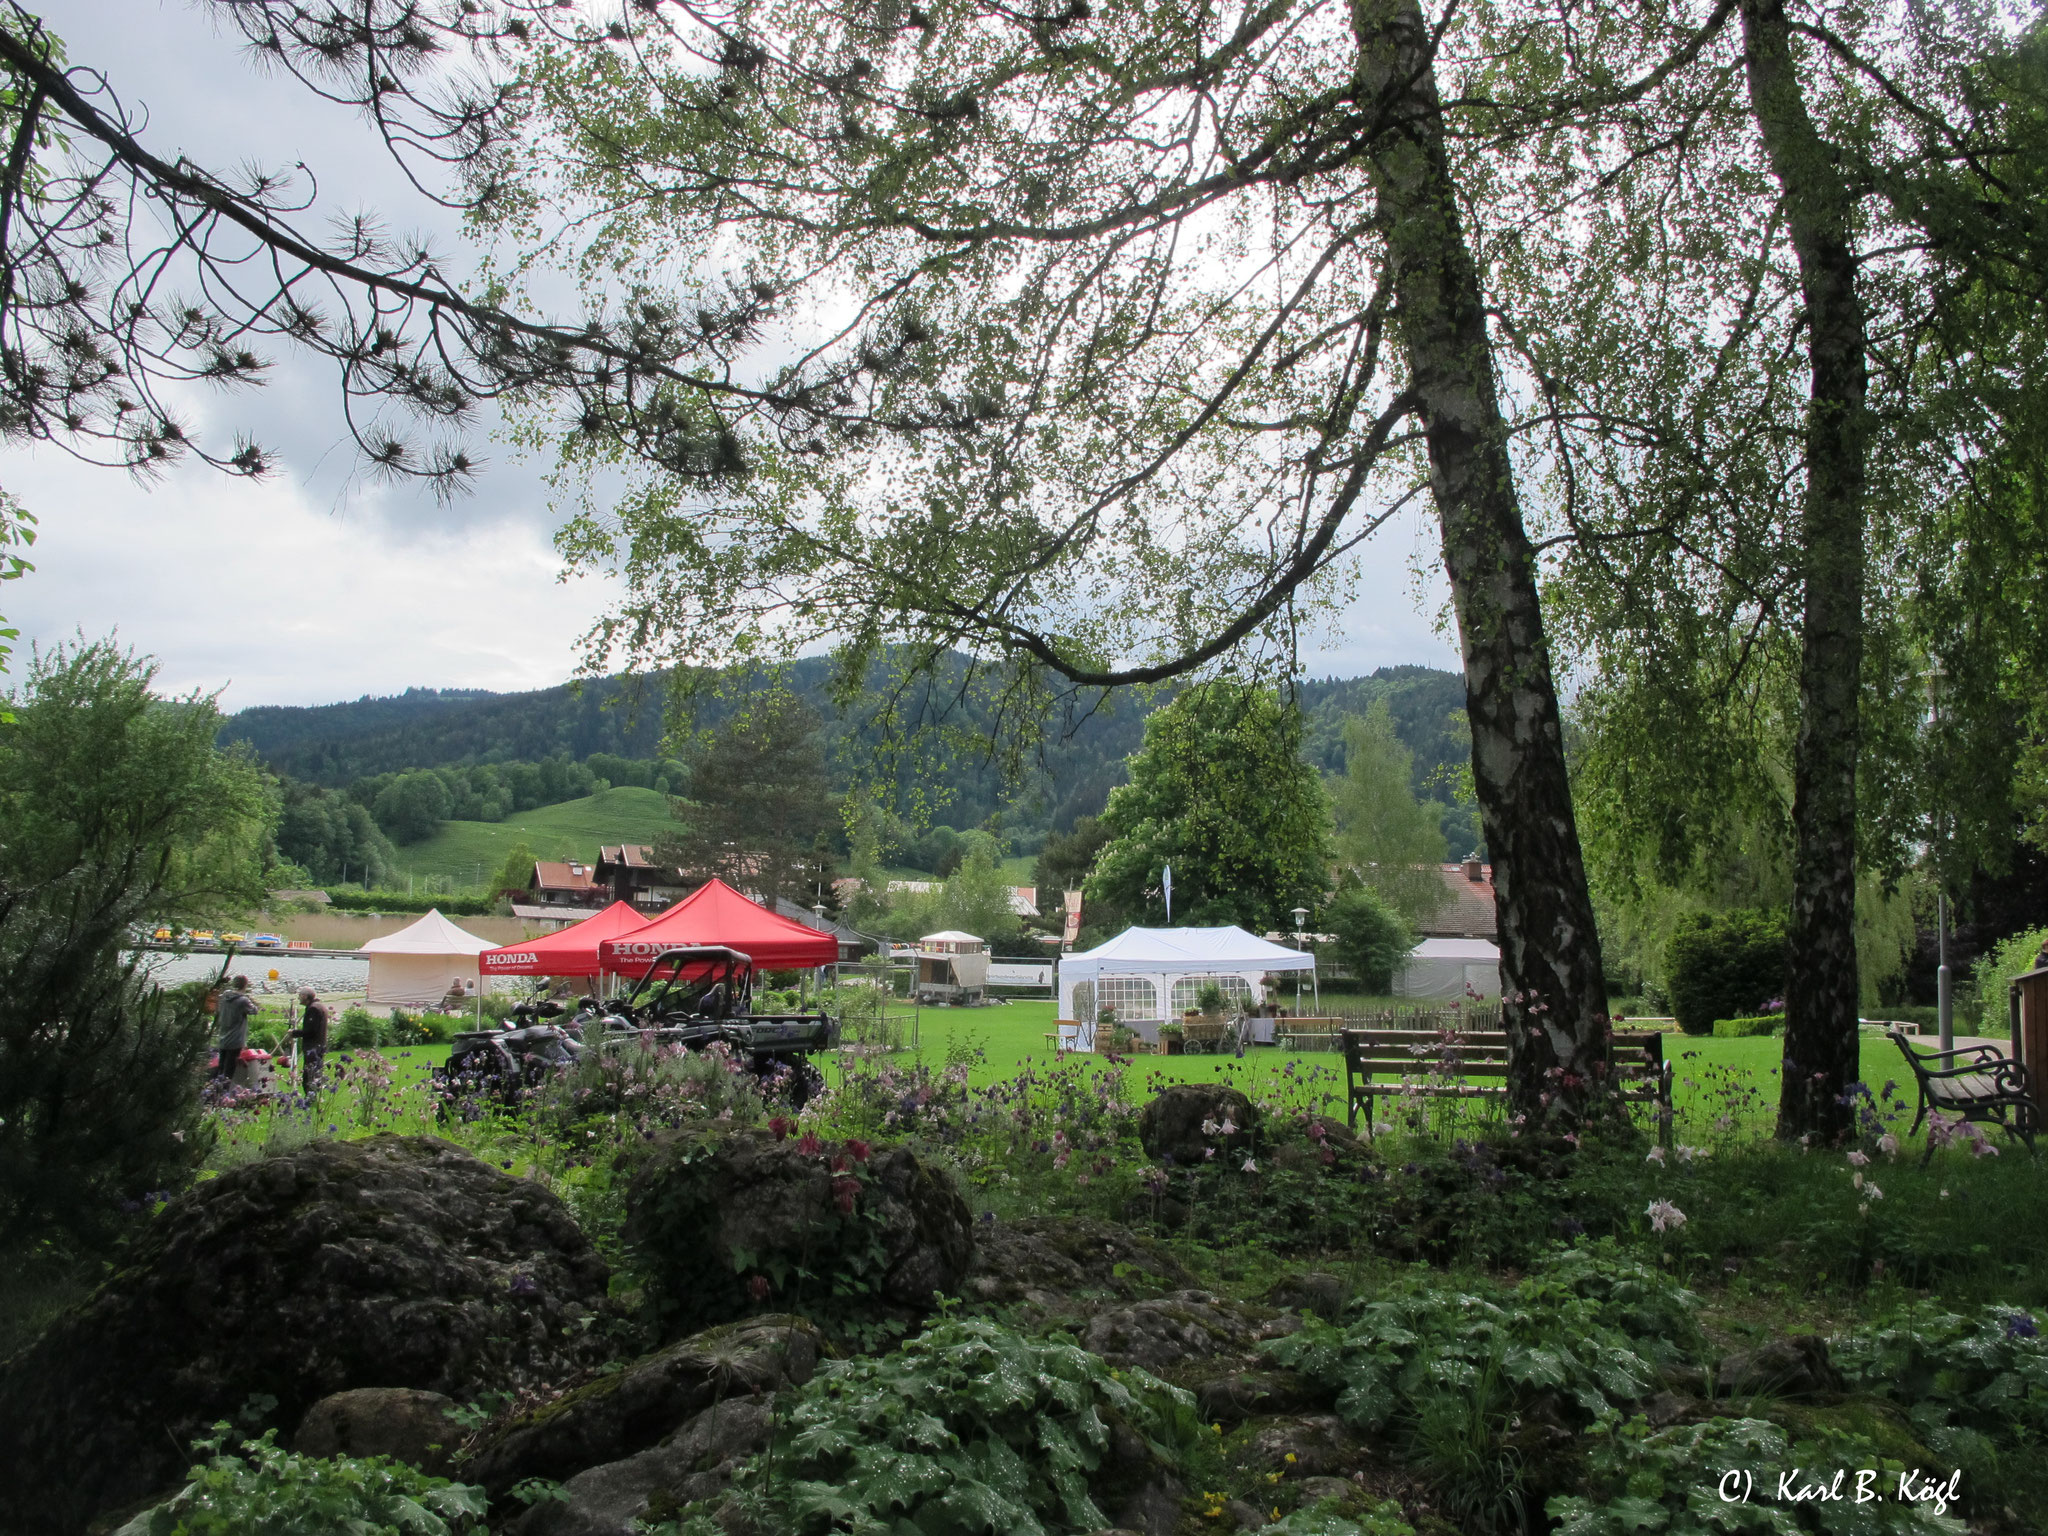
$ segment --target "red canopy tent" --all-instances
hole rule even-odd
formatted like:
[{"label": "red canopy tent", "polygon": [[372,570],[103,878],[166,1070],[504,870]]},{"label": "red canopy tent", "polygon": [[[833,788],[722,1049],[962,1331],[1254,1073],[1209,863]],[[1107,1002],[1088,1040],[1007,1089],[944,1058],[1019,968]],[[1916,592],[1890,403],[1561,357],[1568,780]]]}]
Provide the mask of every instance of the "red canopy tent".
[{"label": "red canopy tent", "polygon": [[619,900],[590,917],[561,930],[525,942],[483,951],[478,958],[482,975],[570,977],[594,977],[603,970],[598,949],[605,941],[647,924],[646,914]]},{"label": "red canopy tent", "polygon": [[644,974],[655,957],[667,949],[700,945],[725,946],[747,954],[759,970],[798,969],[835,963],[840,956],[836,937],[768,910],[725,883],[714,878],[647,924],[608,940],[599,947],[604,971],[633,976]]}]

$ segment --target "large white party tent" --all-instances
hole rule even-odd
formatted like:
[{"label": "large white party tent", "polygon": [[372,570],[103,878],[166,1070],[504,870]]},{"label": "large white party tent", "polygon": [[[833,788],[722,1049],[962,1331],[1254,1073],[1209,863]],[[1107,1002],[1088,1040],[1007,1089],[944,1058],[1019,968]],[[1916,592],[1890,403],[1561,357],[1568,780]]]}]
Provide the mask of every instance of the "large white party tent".
[{"label": "large white party tent", "polygon": [[1417,944],[1394,972],[1393,989],[1395,996],[1424,1000],[1460,1001],[1473,994],[1489,999],[1501,996],[1499,949],[1485,939],[1455,938],[1429,938]]},{"label": "large white party tent", "polygon": [[1129,929],[1094,949],[1061,958],[1058,975],[1059,1017],[1080,1027],[1069,1032],[1077,1049],[1092,1048],[1094,1025],[1104,1007],[1115,1008],[1117,1021],[1155,1043],[1161,1023],[1195,1006],[1203,986],[1214,982],[1235,1004],[1263,1002],[1262,978],[1271,973],[1314,971],[1315,956],[1270,942],[1234,926],[1206,928]]},{"label": "large white party tent", "polygon": [[490,942],[458,927],[433,908],[426,915],[404,929],[364,943],[359,950],[370,959],[366,1003],[383,1006],[428,1007],[439,1002],[457,987],[473,997],[479,989],[479,954],[494,947]]}]

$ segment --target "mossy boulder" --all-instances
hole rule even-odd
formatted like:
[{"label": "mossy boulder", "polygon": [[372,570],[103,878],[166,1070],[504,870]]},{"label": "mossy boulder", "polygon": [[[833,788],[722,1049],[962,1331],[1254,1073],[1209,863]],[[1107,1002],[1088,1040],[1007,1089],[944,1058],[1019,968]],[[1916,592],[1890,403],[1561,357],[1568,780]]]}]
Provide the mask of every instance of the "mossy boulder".
[{"label": "mossy boulder", "polygon": [[1193,1166],[1234,1152],[1241,1157],[1254,1146],[1260,1113],[1243,1092],[1220,1084],[1183,1083],[1166,1087],[1140,1111],[1139,1133],[1146,1154],[1155,1160]]},{"label": "mossy boulder", "polygon": [[460,1476],[497,1494],[533,1476],[559,1481],[654,1446],[718,1402],[757,1399],[811,1379],[822,1347],[816,1328],[800,1317],[760,1316],[700,1333],[595,1379],[494,1429],[463,1463]]},{"label": "mossy boulder", "polygon": [[529,1388],[578,1373],[602,1354],[587,1327],[605,1297],[609,1272],[559,1200],[536,1183],[511,1177],[439,1139],[384,1136],[353,1142],[320,1142],[230,1171],[172,1200],[119,1273],[0,1371],[0,1529],[22,1536],[77,1532],[97,1513],[131,1504],[179,1481],[191,1461],[190,1444],[218,1421],[292,1429],[319,1399],[358,1387],[410,1387],[467,1402],[488,1391]]},{"label": "mossy boulder", "polygon": [[647,1295],[665,1337],[673,1338],[762,1312],[797,1312],[829,1323],[912,1322],[930,1310],[938,1296],[958,1294],[973,1257],[970,1212],[952,1176],[905,1147],[821,1142],[815,1137],[746,1130],[707,1144],[678,1136],[645,1155],[629,1186],[625,1235],[647,1277]]}]

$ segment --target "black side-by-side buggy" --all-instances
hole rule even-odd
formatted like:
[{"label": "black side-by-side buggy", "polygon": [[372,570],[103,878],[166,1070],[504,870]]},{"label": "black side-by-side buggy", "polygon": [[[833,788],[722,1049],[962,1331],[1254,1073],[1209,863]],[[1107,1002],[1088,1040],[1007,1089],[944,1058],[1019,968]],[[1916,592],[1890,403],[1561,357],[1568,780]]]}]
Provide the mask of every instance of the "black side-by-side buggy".
[{"label": "black side-by-side buggy", "polygon": [[517,1005],[503,1028],[456,1034],[447,1063],[435,1071],[435,1090],[445,1116],[467,1102],[489,1101],[508,1106],[591,1051],[611,1052],[663,1048],[699,1049],[721,1042],[781,1100],[800,1109],[825,1082],[810,1056],[838,1044],[838,1022],[825,1013],[753,1013],[754,964],[749,955],[720,945],[664,950],[626,996],[604,1004],[586,997],[569,1018],[562,1003],[537,999]]}]

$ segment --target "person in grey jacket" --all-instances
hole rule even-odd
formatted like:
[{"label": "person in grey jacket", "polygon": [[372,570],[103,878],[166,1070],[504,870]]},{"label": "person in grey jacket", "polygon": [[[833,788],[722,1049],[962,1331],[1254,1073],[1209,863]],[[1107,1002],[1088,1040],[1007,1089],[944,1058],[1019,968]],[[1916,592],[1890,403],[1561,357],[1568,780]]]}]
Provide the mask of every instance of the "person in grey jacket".
[{"label": "person in grey jacket", "polygon": [[247,1044],[250,1018],[258,1011],[258,1004],[250,994],[248,977],[238,975],[221,995],[216,1014],[217,1045],[218,1055],[214,1076],[232,1083],[241,1053]]}]

